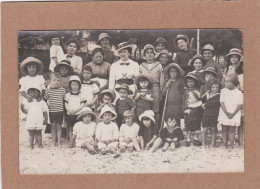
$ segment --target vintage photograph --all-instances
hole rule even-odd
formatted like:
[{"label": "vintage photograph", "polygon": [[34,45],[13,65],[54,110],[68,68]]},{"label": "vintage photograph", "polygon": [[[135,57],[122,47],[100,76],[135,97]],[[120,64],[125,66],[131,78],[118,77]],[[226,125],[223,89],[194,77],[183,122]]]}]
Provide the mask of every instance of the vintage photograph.
[{"label": "vintage photograph", "polygon": [[242,29],[171,29],[149,30],[87,30],[45,31],[19,31],[18,36],[18,56],[19,108],[19,165],[21,174],[79,174],[112,173],[179,173],[244,172],[244,128],[243,97],[243,40]]}]

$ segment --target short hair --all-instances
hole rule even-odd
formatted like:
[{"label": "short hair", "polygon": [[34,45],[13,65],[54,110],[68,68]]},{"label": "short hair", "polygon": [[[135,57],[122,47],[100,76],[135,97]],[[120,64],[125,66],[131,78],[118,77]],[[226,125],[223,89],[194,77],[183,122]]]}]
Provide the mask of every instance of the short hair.
[{"label": "short hair", "polygon": [[93,70],[91,66],[87,65],[84,65],[82,68],[82,74],[84,70],[87,71],[91,72],[91,74]]},{"label": "short hair", "polygon": [[110,97],[112,101],[113,99],[113,98],[112,94],[111,94],[107,92],[106,94],[105,92],[100,100],[102,103],[103,101],[103,97],[106,96]]},{"label": "short hair", "polygon": [[68,86],[70,90],[72,90],[71,85],[72,81],[75,81],[79,83],[79,91],[81,88],[81,83],[79,81],[75,80],[71,80],[70,82],[69,80],[69,86]]},{"label": "short hair", "polygon": [[147,87],[149,90],[152,86],[152,83],[150,82],[149,81],[150,80],[145,77],[141,77],[136,85],[138,89],[141,89],[141,87],[139,83],[141,81],[148,81],[149,82],[148,86]]},{"label": "short hair", "polygon": [[36,74],[39,73],[40,69],[40,67],[37,63],[33,62],[29,62],[29,63],[25,65],[25,70],[27,73],[28,75],[28,68],[26,68],[30,65],[36,65]]},{"label": "short hair", "polygon": [[104,52],[102,48],[95,48],[92,52],[92,56],[94,57],[96,53],[100,52],[104,58]]},{"label": "short hair", "polygon": [[53,77],[60,78],[61,78],[61,74],[57,72],[53,72],[49,74],[49,77],[50,81]]},{"label": "short hair", "polygon": [[239,84],[238,76],[234,73],[229,73],[231,74],[227,74],[226,77],[227,78],[231,79],[229,80],[235,85],[233,86],[238,86]]},{"label": "short hair", "polygon": [[220,84],[219,80],[216,79],[212,81],[209,86],[210,87],[209,90],[211,92],[213,84],[214,85],[218,85],[219,86],[219,90],[218,93],[222,87],[221,82]]},{"label": "short hair", "polygon": [[28,93],[33,90],[34,92],[34,90],[38,91],[39,95],[38,93],[38,97],[39,97],[41,93],[42,92],[38,90],[40,89],[33,88],[29,88],[28,91]]},{"label": "short hair", "polygon": [[171,120],[175,120],[179,126],[180,124],[180,117],[177,116],[173,113],[169,113],[165,115],[167,116],[164,117],[165,122],[168,123],[166,122],[170,119]]},{"label": "short hair", "polygon": [[66,43],[66,46],[69,46],[69,44],[74,43],[75,43],[78,51],[80,48],[80,44],[78,40],[74,38],[69,39]]}]

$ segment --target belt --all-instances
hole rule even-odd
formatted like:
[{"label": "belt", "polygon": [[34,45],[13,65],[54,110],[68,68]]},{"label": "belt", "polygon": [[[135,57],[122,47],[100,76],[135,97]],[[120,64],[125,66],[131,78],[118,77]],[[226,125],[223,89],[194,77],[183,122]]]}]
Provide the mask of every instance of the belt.
[{"label": "belt", "polygon": [[122,85],[123,84],[131,85],[134,84],[133,80],[131,79],[120,79],[116,81],[116,84]]}]

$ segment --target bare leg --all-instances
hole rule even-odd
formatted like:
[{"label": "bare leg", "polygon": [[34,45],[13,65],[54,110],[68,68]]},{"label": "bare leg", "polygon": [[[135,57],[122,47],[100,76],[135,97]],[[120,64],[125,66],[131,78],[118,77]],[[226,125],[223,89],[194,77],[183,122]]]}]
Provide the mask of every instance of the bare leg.
[{"label": "bare leg", "polygon": [[234,126],[229,126],[228,135],[228,137],[230,141],[231,148],[234,148],[234,144],[235,134],[236,127]]},{"label": "bare leg", "polygon": [[115,147],[111,147],[110,146],[109,151],[111,154],[115,154],[116,152],[116,148]]},{"label": "bare leg", "polygon": [[228,139],[228,126],[224,126],[223,124],[222,129],[223,135],[224,145],[227,149]]},{"label": "bare leg", "polygon": [[169,143],[167,142],[166,141],[162,149],[162,152],[166,152],[169,146]]},{"label": "bare leg", "polygon": [[127,149],[126,146],[121,146],[120,149],[120,153],[124,153],[126,150]]},{"label": "bare leg", "polygon": [[154,152],[161,146],[162,140],[160,137],[156,139],[153,144],[151,149],[149,150],[150,152]]},{"label": "bare leg", "polygon": [[35,130],[28,130],[29,134],[29,141],[31,149],[33,149],[34,140]]},{"label": "bare leg", "polygon": [[216,129],[218,128],[214,127],[211,127],[211,137],[212,135],[211,140],[211,147],[215,147],[216,137]]},{"label": "bare leg", "polygon": [[169,148],[169,150],[174,151],[175,149],[175,144],[176,143],[172,142]]},{"label": "bare leg", "polygon": [[140,151],[140,146],[136,138],[131,138],[133,145],[136,150],[136,151]]},{"label": "bare leg", "polygon": [[207,139],[208,133],[208,128],[206,127],[203,128],[203,133],[202,144],[205,149],[206,146]]},{"label": "bare leg", "polygon": [[134,151],[134,147],[130,146],[127,147],[127,152],[130,153],[132,153]]},{"label": "bare leg", "polygon": [[39,148],[43,148],[42,141],[42,131],[40,130],[36,130],[36,140]]},{"label": "bare leg", "polygon": [[68,133],[70,140],[72,137],[73,127],[69,127],[67,124]]},{"label": "bare leg", "polygon": [[57,133],[58,145],[61,145],[61,138],[62,132],[62,128],[61,124],[57,124],[56,127],[57,127],[57,131],[56,135]]},{"label": "bare leg", "polygon": [[243,126],[242,125],[238,127],[238,134],[239,142],[239,146],[243,147],[244,143],[243,137],[244,133],[243,130]]}]

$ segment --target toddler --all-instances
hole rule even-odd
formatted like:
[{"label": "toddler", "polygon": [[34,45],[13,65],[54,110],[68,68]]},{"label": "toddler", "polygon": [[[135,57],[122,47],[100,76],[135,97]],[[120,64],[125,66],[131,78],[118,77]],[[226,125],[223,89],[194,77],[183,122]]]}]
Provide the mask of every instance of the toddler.
[{"label": "toddler", "polygon": [[55,66],[59,64],[60,62],[64,57],[64,53],[62,47],[60,45],[60,36],[56,35],[52,35],[50,38],[51,45],[50,50],[50,58],[51,62],[50,60],[49,70],[52,72],[54,72],[54,70]]},{"label": "toddler", "polygon": [[116,95],[114,91],[110,89],[106,89],[102,91],[101,91],[99,95],[99,100],[100,104],[97,108],[97,112],[99,113],[104,106],[107,105],[115,111],[115,106],[111,103],[113,103],[116,97]]}]

